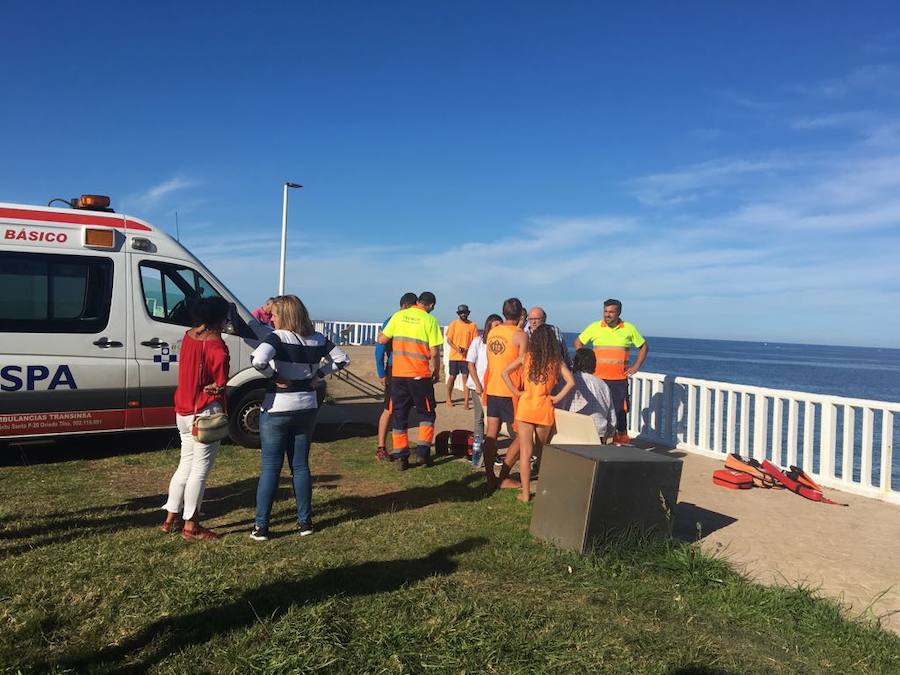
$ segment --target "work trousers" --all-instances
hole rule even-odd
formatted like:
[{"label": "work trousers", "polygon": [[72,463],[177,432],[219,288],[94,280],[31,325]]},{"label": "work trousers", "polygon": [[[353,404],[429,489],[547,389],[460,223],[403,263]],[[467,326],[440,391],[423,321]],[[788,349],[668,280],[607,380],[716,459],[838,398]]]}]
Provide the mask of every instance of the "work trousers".
[{"label": "work trousers", "polygon": [[419,416],[418,439],[416,453],[423,458],[428,456],[434,440],[434,425],[436,418],[436,403],[433,382],[430,377],[414,378],[393,376],[391,386],[392,426],[392,440],[395,457],[409,457],[408,420],[414,406]]}]

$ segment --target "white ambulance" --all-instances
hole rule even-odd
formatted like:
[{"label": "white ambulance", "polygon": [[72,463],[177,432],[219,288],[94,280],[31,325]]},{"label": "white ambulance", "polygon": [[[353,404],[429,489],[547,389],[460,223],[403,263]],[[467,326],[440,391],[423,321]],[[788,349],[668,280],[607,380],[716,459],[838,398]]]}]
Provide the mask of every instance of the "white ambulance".
[{"label": "white ambulance", "polygon": [[259,411],[267,383],[250,364],[250,353],[268,332],[191,253],[171,237],[143,221],[111,211],[108,197],[85,195],[68,203],[70,208],[40,207],[0,203],[0,441],[38,437],[174,427],[173,395],[177,380],[179,351],[185,330],[190,326],[186,304],[193,298],[216,296],[226,299],[233,307],[225,340],[231,355],[231,372],[226,394],[233,441],[257,448]]}]

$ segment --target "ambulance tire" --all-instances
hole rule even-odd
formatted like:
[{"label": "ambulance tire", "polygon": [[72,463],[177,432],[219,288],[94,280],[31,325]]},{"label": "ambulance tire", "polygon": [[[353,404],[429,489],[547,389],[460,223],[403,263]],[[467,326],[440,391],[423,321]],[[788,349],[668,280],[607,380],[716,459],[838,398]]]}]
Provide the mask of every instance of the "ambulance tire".
[{"label": "ambulance tire", "polygon": [[[259,427],[259,416],[261,412],[261,405],[267,390],[258,388],[246,391],[236,398],[237,403],[229,402],[229,435],[232,441],[245,447],[260,448]],[[322,381],[316,391],[318,407],[322,405],[327,393],[326,383]]]},{"label": "ambulance tire", "polygon": [[267,390],[260,388],[256,388],[244,392],[235,399],[236,403],[229,402],[229,437],[237,444],[250,448],[260,448],[259,427],[259,419],[261,411],[261,405]]}]

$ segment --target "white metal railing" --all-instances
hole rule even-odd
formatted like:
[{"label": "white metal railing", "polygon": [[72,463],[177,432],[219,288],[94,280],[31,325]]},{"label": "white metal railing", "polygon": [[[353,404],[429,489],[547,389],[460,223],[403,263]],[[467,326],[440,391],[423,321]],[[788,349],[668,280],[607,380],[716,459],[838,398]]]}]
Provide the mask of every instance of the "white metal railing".
[{"label": "white metal railing", "polygon": [[[381,323],[373,322],[333,321],[314,321],[315,329],[323,334],[336,344],[365,345],[375,343],[378,332],[382,325]],[[446,326],[441,328],[446,331]]]},{"label": "white metal railing", "polygon": [[362,345],[375,343],[378,331],[382,324],[378,322],[329,321],[328,321],[314,321],[315,328],[336,344]]},{"label": "white metal railing", "polygon": [[900,418],[900,404],[773,389],[640,372],[631,379],[631,409],[629,413],[629,433],[638,438],[717,458],[735,452],[760,460],[767,459],[781,466],[798,465],[822,485],[900,504],[900,466],[894,467],[892,444]]}]

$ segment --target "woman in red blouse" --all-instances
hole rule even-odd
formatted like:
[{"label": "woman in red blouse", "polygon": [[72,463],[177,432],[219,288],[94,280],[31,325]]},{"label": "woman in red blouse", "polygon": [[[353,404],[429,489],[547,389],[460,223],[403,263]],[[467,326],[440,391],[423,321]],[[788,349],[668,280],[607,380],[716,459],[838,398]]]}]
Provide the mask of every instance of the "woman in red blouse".
[{"label": "woman in red blouse", "polygon": [[200,507],[208,475],[214,463],[221,442],[205,444],[198,442],[192,434],[194,416],[207,416],[224,410],[224,389],[229,377],[229,352],[221,336],[228,318],[229,305],[222,297],[203,298],[191,307],[192,327],[185,333],[178,356],[179,370],[177,387],[174,398],[177,425],[181,440],[181,453],[179,465],[170,482],[167,502],[162,508],[168,513],[160,530],[166,533],[179,529],[185,541],[218,539],[221,535],[201,526],[199,522]]}]

